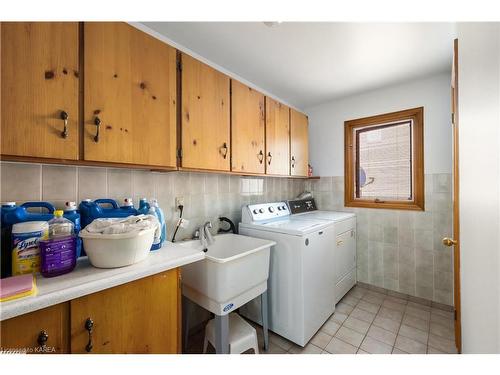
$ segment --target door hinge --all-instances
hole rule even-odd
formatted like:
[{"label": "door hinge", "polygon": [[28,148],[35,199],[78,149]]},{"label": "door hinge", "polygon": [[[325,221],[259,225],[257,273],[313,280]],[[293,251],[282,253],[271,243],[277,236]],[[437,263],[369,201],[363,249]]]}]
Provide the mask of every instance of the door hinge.
[{"label": "door hinge", "polygon": [[451,119],[453,126],[455,123],[455,117],[453,111],[451,114]]},{"label": "door hinge", "polygon": [[182,63],[183,62],[179,61],[177,63],[177,68],[179,72],[182,72]]},{"label": "door hinge", "polygon": [[455,308],[454,313],[454,319],[456,322],[457,318],[457,311]]},{"label": "door hinge", "polygon": [[183,154],[182,149],[178,149],[177,152],[177,157],[180,159],[182,159]]}]

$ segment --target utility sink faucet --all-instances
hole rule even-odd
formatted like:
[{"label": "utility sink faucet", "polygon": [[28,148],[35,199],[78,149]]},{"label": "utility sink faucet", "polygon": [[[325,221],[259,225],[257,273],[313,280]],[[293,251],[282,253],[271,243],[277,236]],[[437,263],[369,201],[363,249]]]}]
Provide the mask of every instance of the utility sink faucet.
[{"label": "utility sink faucet", "polygon": [[208,221],[196,231],[194,237],[195,239],[199,239],[202,245],[205,252],[208,250],[208,246],[209,246],[215,242],[215,240],[212,235],[210,231],[212,227],[212,222]]}]

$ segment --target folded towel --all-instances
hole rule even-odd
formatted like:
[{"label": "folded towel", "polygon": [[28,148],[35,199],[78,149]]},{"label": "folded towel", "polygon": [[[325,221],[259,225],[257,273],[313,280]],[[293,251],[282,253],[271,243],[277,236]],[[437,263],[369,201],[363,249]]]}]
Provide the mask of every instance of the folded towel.
[{"label": "folded towel", "polygon": [[129,233],[131,232],[154,228],[157,231],[161,230],[158,219],[152,215],[141,215],[133,216],[133,215],[126,218],[104,218],[96,219],[84,228],[90,233],[117,234]]}]

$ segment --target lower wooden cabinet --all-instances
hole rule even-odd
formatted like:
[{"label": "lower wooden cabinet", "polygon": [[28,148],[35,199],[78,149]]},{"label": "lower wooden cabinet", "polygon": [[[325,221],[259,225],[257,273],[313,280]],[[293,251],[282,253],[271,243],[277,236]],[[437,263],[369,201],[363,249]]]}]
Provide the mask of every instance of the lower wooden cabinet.
[{"label": "lower wooden cabinet", "polygon": [[180,353],[181,324],[180,293],[180,269],[174,269],[105,290],[1,322],[1,346],[3,350],[20,350],[24,348],[31,353],[125,353],[146,353],[171,354]]},{"label": "lower wooden cabinet", "polygon": [[6,351],[23,352],[36,354],[49,353],[63,354],[69,352],[69,303],[63,303],[6,320],[1,322],[1,347],[2,351]]},{"label": "lower wooden cabinet", "polygon": [[172,270],[79,298],[71,301],[71,353],[177,353],[179,348],[178,344],[180,333],[178,303],[180,290],[178,272]]}]

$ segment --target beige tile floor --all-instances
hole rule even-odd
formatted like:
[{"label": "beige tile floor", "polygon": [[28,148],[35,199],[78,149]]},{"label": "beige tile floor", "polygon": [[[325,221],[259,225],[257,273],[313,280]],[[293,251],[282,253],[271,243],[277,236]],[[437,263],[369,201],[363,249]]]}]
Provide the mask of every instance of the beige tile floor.
[{"label": "beige tile floor", "polygon": [[[356,286],[337,304],[335,312],[304,348],[297,345],[275,334],[270,331],[270,346],[267,352],[261,350],[261,354],[391,354],[435,354],[456,353],[454,341],[454,328],[453,313],[398,297],[381,293],[358,286]],[[203,331],[191,336],[188,353],[202,353]],[[260,347],[263,341],[262,330],[256,325]],[[213,347],[208,351],[213,353]]]}]

